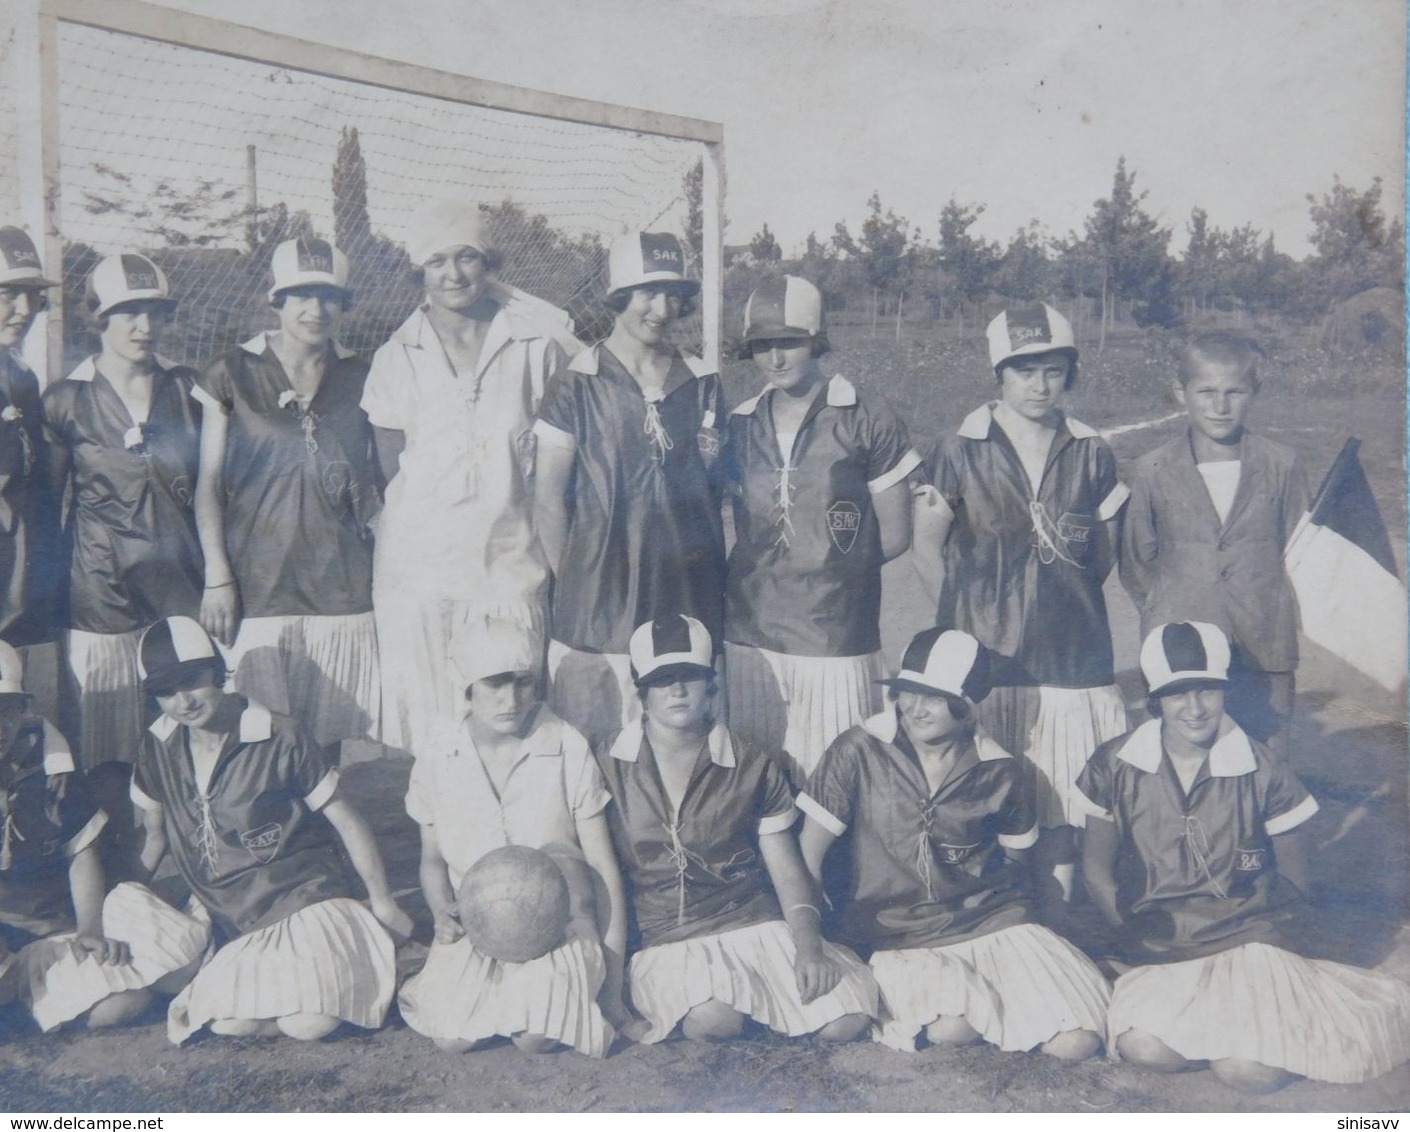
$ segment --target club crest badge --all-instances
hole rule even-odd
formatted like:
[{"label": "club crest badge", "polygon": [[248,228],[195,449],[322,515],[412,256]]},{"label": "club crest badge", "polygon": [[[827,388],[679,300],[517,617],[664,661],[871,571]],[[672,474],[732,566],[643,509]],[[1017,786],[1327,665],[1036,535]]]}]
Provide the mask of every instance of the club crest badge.
[{"label": "club crest badge", "polygon": [[1260,848],[1248,849],[1240,848],[1236,851],[1237,857],[1235,864],[1236,871],[1243,872],[1258,872],[1263,870],[1266,849]]},{"label": "club crest badge", "polygon": [[255,829],[240,833],[240,842],[260,864],[268,864],[278,852],[282,840],[283,826],[277,822],[270,822]]},{"label": "club crest badge", "polygon": [[849,553],[856,541],[861,523],[861,511],[857,504],[846,500],[838,500],[827,510],[826,517],[828,532],[833,543],[843,554]]}]

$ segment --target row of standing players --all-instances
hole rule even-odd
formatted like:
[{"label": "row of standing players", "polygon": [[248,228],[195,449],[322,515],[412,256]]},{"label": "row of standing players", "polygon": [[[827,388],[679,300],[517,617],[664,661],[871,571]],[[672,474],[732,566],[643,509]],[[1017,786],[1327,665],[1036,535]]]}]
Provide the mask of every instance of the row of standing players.
[{"label": "row of standing players", "polygon": [[[1000,399],[970,416],[922,475],[899,422],[841,378],[822,381],[815,360],[826,348],[816,290],[792,277],[761,286],[746,310],[746,347],[770,385],[725,419],[718,379],[664,344],[695,290],[673,237],[641,232],[613,245],[610,267],[614,331],[604,343],[567,361],[568,324],[557,311],[494,280],[495,255],[473,207],[432,207],[408,243],[428,300],[377,354],[369,377],[332,340],[348,295],[343,257],[322,241],[290,241],[274,258],[278,333],[258,337],[196,379],[156,359],[156,335],[170,302],[160,270],[141,256],[112,257],[90,281],[104,352],[46,394],[44,434],[12,395],[26,470],[50,469],[49,488],[74,483],[69,662],[83,696],[83,750],[89,766],[134,749],[132,721],[103,711],[143,716],[136,653],[142,627],[164,614],[193,611],[231,650],[236,687],[281,713],[293,708],[320,743],[363,735],[384,707],[383,732],[416,753],[459,696],[443,658],[486,617],[509,617],[540,635],[548,623],[552,706],[599,744],[638,714],[626,641],[636,624],[664,609],[692,613],[724,644],[730,727],[765,750],[789,752],[800,783],[835,736],[877,709],[879,564],[907,548],[914,514],[917,562],[940,585],[940,622],[970,628],[998,657],[979,711],[1001,747],[1027,755],[1040,826],[1057,832],[1083,823],[1073,783],[1093,748],[1125,730],[1100,592],[1121,511],[1127,512],[1123,572],[1149,619],[1208,618],[1235,637],[1250,684],[1285,675],[1290,709],[1292,647],[1281,630],[1293,607],[1274,557],[1306,491],[1291,455],[1240,428],[1258,381],[1248,344],[1214,340],[1189,353],[1181,384],[1193,425],[1189,437],[1148,457],[1129,504],[1106,445],[1059,409],[1077,367],[1070,327],[1049,307],[1004,312],[989,329]],[[41,293],[37,256],[6,230],[8,279],[23,298]],[[390,481],[374,566],[366,531],[378,494],[368,419]],[[733,491],[736,544],[727,575],[717,498]],[[1050,871],[1068,888],[1076,849],[1058,832]],[[1186,540],[1179,523],[1214,528],[1218,555],[1202,529]],[[551,618],[543,610],[550,569],[556,581]],[[1247,618],[1249,591],[1263,607]]]}]

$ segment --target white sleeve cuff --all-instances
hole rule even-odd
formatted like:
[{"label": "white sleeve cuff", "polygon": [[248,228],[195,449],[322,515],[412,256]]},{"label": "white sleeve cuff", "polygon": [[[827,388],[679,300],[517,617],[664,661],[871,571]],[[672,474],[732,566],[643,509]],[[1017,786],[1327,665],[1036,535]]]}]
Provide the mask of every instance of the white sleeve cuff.
[{"label": "white sleeve cuff", "polygon": [[156,814],[162,813],[163,805],[151,797],[139,787],[134,779],[130,784],[129,795],[132,802],[138,807],[146,811]]},{"label": "white sleeve cuff", "polygon": [[806,816],[814,819],[820,825],[835,837],[840,837],[847,831],[847,826],[806,793],[802,793],[798,796],[796,803],[798,807]]},{"label": "white sleeve cuff", "polygon": [[575,437],[570,433],[548,423],[542,419],[534,421],[533,432],[545,445],[576,452],[577,444]]},{"label": "white sleeve cuff", "polygon": [[767,815],[761,819],[758,825],[759,836],[783,832],[790,828],[798,818],[798,810],[791,804],[788,809],[777,814]]},{"label": "white sleeve cuff", "polygon": [[65,856],[71,859],[86,848],[95,843],[99,835],[108,822],[108,815],[99,808],[81,830],[65,844],[64,849]]},{"label": "white sleeve cuff", "polygon": [[1006,849],[1025,850],[1034,846],[1038,839],[1038,827],[1036,822],[1027,832],[1016,834],[999,834],[997,840],[1000,846]]},{"label": "white sleeve cuff", "polygon": [[337,769],[330,769],[324,777],[303,800],[307,808],[312,812],[316,812],[326,805],[338,788],[339,778]]},{"label": "white sleeve cuff", "polygon": [[921,456],[913,449],[909,449],[890,470],[867,484],[869,492],[874,495],[878,495],[895,484],[902,481],[917,467],[921,464]]},{"label": "white sleeve cuff", "polygon": [[1118,482],[1116,486],[1107,496],[1098,509],[1098,519],[1105,522],[1115,518],[1129,498],[1130,492],[1124,483]]},{"label": "white sleeve cuff", "polygon": [[1292,809],[1267,820],[1264,825],[1269,835],[1274,836],[1287,832],[1309,820],[1320,808],[1313,796],[1308,795],[1302,802]]},{"label": "white sleeve cuff", "polygon": [[192,397],[206,407],[228,416],[231,410],[201,386],[198,384],[193,387]]}]

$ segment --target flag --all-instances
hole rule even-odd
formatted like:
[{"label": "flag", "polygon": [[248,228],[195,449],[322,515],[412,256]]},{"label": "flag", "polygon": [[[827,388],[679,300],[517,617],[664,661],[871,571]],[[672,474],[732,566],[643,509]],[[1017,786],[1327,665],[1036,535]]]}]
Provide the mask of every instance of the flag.
[{"label": "flag", "polygon": [[1304,634],[1391,691],[1397,690],[1407,677],[1407,601],[1385,527],[1358,457],[1359,439],[1348,439],[1325,477],[1310,508],[1297,525],[1285,553],[1285,564],[1298,597]]}]

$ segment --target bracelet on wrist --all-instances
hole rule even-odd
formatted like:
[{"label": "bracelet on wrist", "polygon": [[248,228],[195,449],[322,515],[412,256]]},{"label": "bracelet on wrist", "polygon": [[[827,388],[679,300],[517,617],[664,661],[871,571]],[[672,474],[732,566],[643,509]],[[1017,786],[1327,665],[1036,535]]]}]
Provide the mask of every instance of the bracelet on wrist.
[{"label": "bracelet on wrist", "polygon": [[212,590],[230,587],[235,585],[235,581],[233,578],[225,582],[217,584],[206,583],[204,588],[207,590]]}]

